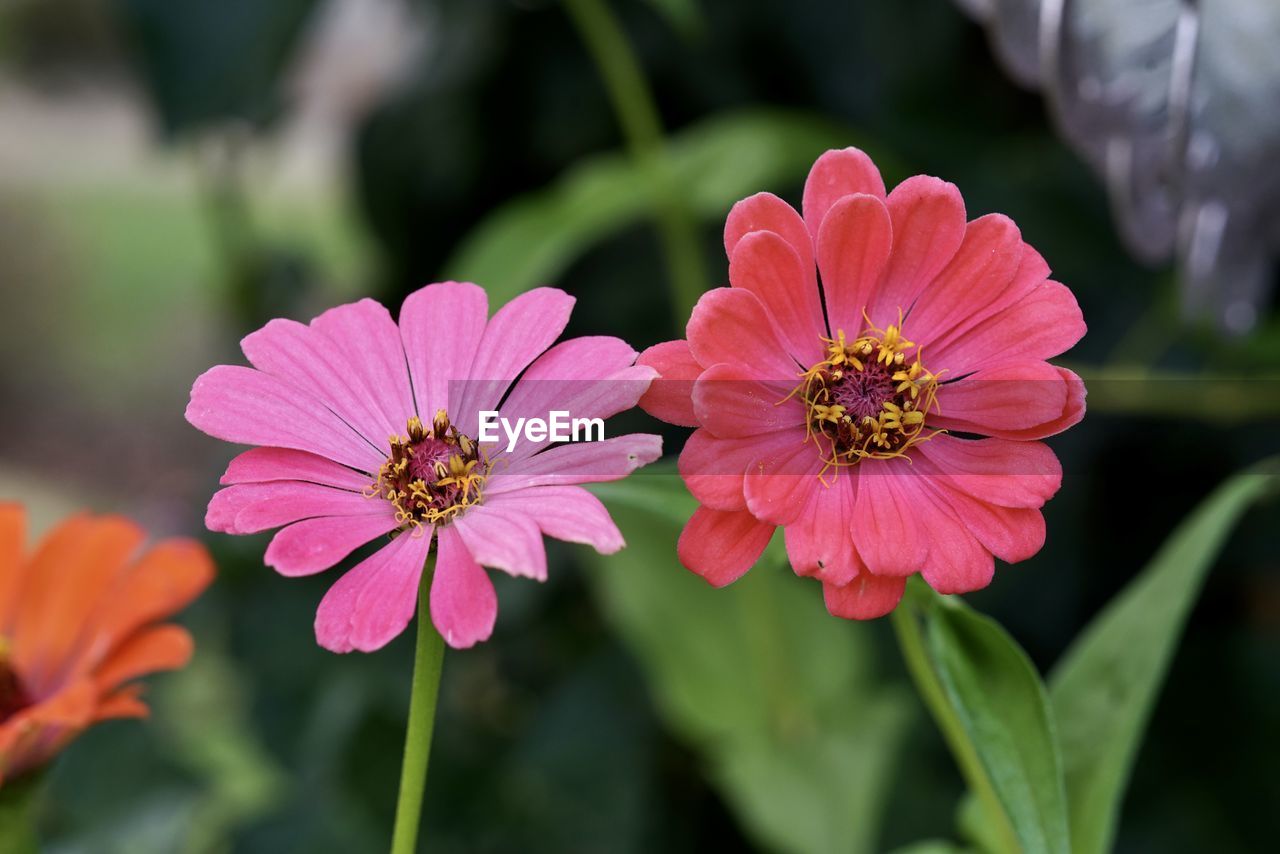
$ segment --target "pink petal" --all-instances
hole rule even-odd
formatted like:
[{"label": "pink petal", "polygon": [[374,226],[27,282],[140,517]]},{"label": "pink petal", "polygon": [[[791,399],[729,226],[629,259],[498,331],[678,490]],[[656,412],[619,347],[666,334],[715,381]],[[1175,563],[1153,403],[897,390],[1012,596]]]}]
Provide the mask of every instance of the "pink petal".
[{"label": "pink petal", "polygon": [[[554,346],[535,361],[520,379],[501,408],[501,416],[510,420],[535,417],[547,420],[552,410],[568,411],[575,418],[606,418],[633,407],[650,385],[656,372],[648,366],[632,366],[637,354],[625,342],[615,338],[600,336],[570,339]],[[503,452],[503,458],[513,462],[528,457],[546,447],[551,441],[529,441],[522,438],[510,454]]]},{"label": "pink petal", "polygon": [[911,308],[906,329],[909,338],[923,346],[928,365],[936,372],[942,367],[954,371],[954,367],[948,364],[935,365],[931,347],[942,335],[992,304],[1010,286],[1020,262],[1023,244],[1018,229],[1007,217],[992,213],[968,224],[960,247],[950,262],[924,290]]},{"label": "pink petal", "polygon": [[486,506],[498,513],[510,510],[533,519],[543,534],[565,541],[590,545],[602,554],[613,554],[625,545],[623,537],[604,506],[594,495],[579,486],[543,486],[500,495],[486,500]]},{"label": "pink petal", "polygon": [[450,646],[457,649],[467,648],[490,637],[496,621],[497,607],[496,593],[487,573],[471,555],[455,530],[448,526],[440,530],[438,552],[430,594],[430,612],[434,625]]},{"label": "pink petal", "polygon": [[483,492],[488,497],[532,487],[614,481],[659,458],[662,450],[661,436],[649,434],[629,434],[595,442],[586,442],[556,446],[529,457],[510,461],[510,465],[499,465],[490,475]]},{"label": "pink petal", "polygon": [[424,422],[429,424],[437,411],[450,409],[450,384],[468,380],[487,320],[488,306],[485,290],[471,283],[446,282],[428,285],[409,295],[403,303],[399,318],[400,332],[412,382],[418,413]]},{"label": "pink petal", "polygon": [[705,293],[694,308],[686,329],[691,352],[697,362],[706,367],[724,362],[748,360],[759,374],[775,378],[794,378],[802,368],[787,353],[773,319],[758,296],[741,288],[718,288]]},{"label": "pink petal", "polygon": [[982,502],[960,491],[938,483],[931,483],[930,487],[939,501],[945,502],[969,532],[993,555],[1009,563],[1015,563],[1030,558],[1043,547],[1046,536],[1046,528],[1041,510],[1034,508],[1008,508]]},{"label": "pink petal", "polygon": [[888,211],[879,197],[859,194],[843,198],[831,207],[824,220],[818,239],[818,264],[821,274],[830,328],[833,335],[843,330],[852,341],[865,326],[864,310],[877,289],[882,272],[889,257],[894,236]]},{"label": "pink petal", "polygon": [[756,295],[773,321],[770,328],[780,334],[789,354],[799,363],[809,365],[823,359],[823,346],[820,340],[826,329],[811,261],[808,266],[784,238],[774,232],[758,231],[745,236],[736,244],[729,267],[729,279],[733,288],[746,290]]},{"label": "pink petal", "polygon": [[737,202],[731,210],[726,220],[724,239],[726,257],[731,259],[738,242],[747,234],[758,231],[773,232],[787,242],[796,253],[808,275],[807,284],[817,285],[813,275],[814,266],[813,241],[800,215],[787,203],[775,195],[762,192]]},{"label": "pink petal", "polygon": [[639,401],[639,406],[651,415],[663,421],[680,426],[691,427],[698,426],[691,399],[693,383],[702,371],[702,367],[693,357],[686,340],[681,339],[657,344],[643,351],[635,362],[653,368],[659,373]]},{"label": "pink petal", "polygon": [[308,481],[338,488],[360,491],[371,486],[373,476],[369,473],[352,469],[315,454],[290,449],[269,447],[257,447],[241,453],[231,461],[220,481],[222,485],[288,480]]},{"label": "pink petal", "polygon": [[211,499],[206,515],[206,525],[212,530],[235,534],[254,533],[307,518],[325,516],[380,516],[386,513],[388,502],[380,498],[367,498],[361,493],[335,489],[317,484],[294,481],[279,481],[257,484],[238,484],[219,490]]},{"label": "pink petal", "polygon": [[855,470],[858,483],[856,508],[852,522],[853,540],[864,563],[872,574],[890,576],[910,576],[921,569],[927,552],[927,544],[921,535],[920,504],[931,500],[917,481],[919,477],[912,469],[907,458],[890,460],[864,460]]},{"label": "pink petal", "polygon": [[929,418],[930,427],[944,427],[969,433],[992,434],[998,431],[1031,429],[1061,417],[1067,401],[1067,387],[1058,371],[1046,362],[1021,362],[987,368],[955,382],[946,383],[939,388],[937,397],[940,414]]},{"label": "pink petal", "polygon": [[556,288],[538,288],[519,295],[496,312],[485,328],[465,387],[458,390],[459,401],[451,411],[464,434],[474,436],[478,426],[478,411],[497,410],[497,405],[516,377],[557,340],[567,324],[576,299]]},{"label": "pink petal", "polygon": [[947,435],[938,435],[914,449],[920,454],[916,464],[923,468],[930,462],[941,476],[937,479],[964,492],[981,501],[1002,506],[1039,508],[1059,490],[1062,478],[1061,466],[1051,449],[1042,442],[1023,442],[992,438],[975,440],[966,440]]},{"label": "pink petal", "polygon": [[791,395],[796,380],[767,379],[759,374],[754,366],[739,362],[714,365],[703,372],[695,384],[693,394],[694,408],[701,424],[717,437],[728,438],[763,434],[803,425],[806,417],[804,407],[797,397]]},{"label": "pink petal", "polygon": [[365,439],[384,453],[390,452],[385,440],[393,431],[392,422],[384,417],[376,400],[363,388],[343,353],[333,340],[314,329],[291,320],[275,319],[242,340],[241,348],[254,367],[324,405]]},{"label": "pink petal", "polygon": [[806,441],[804,428],[797,427],[791,430],[768,434],[756,443],[756,454],[745,474],[743,493],[749,510],[757,518],[779,526],[791,525],[805,509],[805,505],[824,465],[821,453],[812,441]]},{"label": "pink petal", "polygon": [[899,311],[907,312],[924,289],[950,262],[961,245],[966,229],[966,215],[963,200],[957,188],[952,184],[930,176],[918,175],[905,180],[889,193],[886,204],[892,224],[893,249],[881,279],[881,287],[872,300],[868,311],[874,322],[881,325],[895,322]]},{"label": "pink petal", "polygon": [[858,479],[846,471],[833,477],[828,475],[825,483],[815,479],[799,517],[785,528],[786,548],[792,568],[798,575],[814,577],[826,583],[841,586],[849,583],[865,569],[852,540],[851,531],[855,509]]},{"label": "pink petal", "polygon": [[994,574],[994,560],[992,554],[968,530],[949,508],[936,504],[936,512],[932,514],[929,531],[929,553],[921,575],[936,592],[947,594],[966,593],[987,587]]},{"label": "pink petal", "polygon": [[386,509],[382,515],[344,516],[313,518],[294,523],[277,532],[266,549],[264,562],[282,575],[291,577],[310,575],[332,567],[362,545],[397,528],[399,524],[390,503],[383,502]]},{"label": "pink petal", "polygon": [[830,150],[821,155],[812,167],[805,184],[803,195],[803,209],[804,221],[816,245],[824,217],[830,208],[838,201],[846,196],[860,193],[885,198],[885,188],[878,169],[865,153],[854,147],[838,150]]},{"label": "pink petal", "polygon": [[468,509],[452,523],[473,557],[484,566],[500,569],[514,576],[544,581],[547,574],[546,553],[540,530],[535,520],[526,514],[509,509],[505,510],[486,504]]},{"label": "pink petal", "polygon": [[1010,361],[1047,359],[1060,354],[1071,348],[1085,333],[1086,327],[1078,305],[1070,290],[1057,282],[1045,281],[1034,288],[1019,301],[981,322],[960,338],[928,352],[930,367],[936,361],[939,367],[945,367],[955,376],[992,365]]},{"label": "pink petal", "polygon": [[825,604],[830,614],[846,619],[863,620],[874,619],[888,614],[896,607],[902,596],[907,578],[899,577],[880,576],[864,573],[859,575],[846,585],[840,586],[824,583],[823,588]]},{"label": "pink petal", "polygon": [[946,353],[952,343],[967,338],[971,332],[985,321],[1024,299],[1046,282],[1050,271],[1042,256],[1026,243],[1022,243],[1020,259],[1009,285],[984,305],[976,305],[968,315],[957,319],[950,329],[939,334],[930,340],[930,352]]},{"label": "pink petal", "polygon": [[195,380],[186,412],[187,421],[208,435],[234,443],[288,448],[315,453],[356,469],[376,471],[386,459],[384,453],[368,442],[317,399],[274,377],[250,368],[223,365],[213,367]]},{"label": "pink petal", "polygon": [[373,438],[381,441],[404,432],[407,420],[416,410],[404,351],[397,326],[384,306],[370,298],[334,308],[312,320],[312,328],[330,339],[341,355],[352,384],[380,414],[385,433]]},{"label": "pink petal", "polygon": [[404,630],[415,612],[419,582],[431,541],[431,529],[425,529],[423,534],[404,533],[347,572],[330,588],[320,603],[315,620],[317,642],[326,649],[341,653],[357,650],[371,652],[381,648]]},{"label": "pink petal", "polygon": [[748,511],[728,512],[699,507],[690,519],[679,538],[677,550],[681,563],[716,587],[722,587],[740,578],[758,559],[772,537],[775,527],[755,519]]},{"label": "pink petal", "polygon": [[718,438],[704,428],[698,428],[687,440],[678,460],[678,470],[691,494],[701,504],[717,510],[742,510],[746,508],[744,493],[744,474],[759,453],[758,445],[762,437],[753,436],[730,439]]}]

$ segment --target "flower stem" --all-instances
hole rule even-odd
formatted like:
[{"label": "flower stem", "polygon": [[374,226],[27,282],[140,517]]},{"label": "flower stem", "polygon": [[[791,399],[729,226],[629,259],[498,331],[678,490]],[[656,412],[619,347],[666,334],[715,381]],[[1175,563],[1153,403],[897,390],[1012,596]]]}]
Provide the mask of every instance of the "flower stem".
[{"label": "flower stem", "polygon": [[652,180],[657,225],[670,277],[674,310],[678,328],[682,329],[694,305],[708,286],[700,250],[697,229],[668,165],[661,123],[655,104],[637,60],[621,28],[605,0],[565,0],[565,6],[593,59],[602,78],[633,158]]},{"label": "flower stem", "polygon": [[967,784],[981,805],[985,819],[991,826],[993,839],[999,852],[1017,852],[1021,850],[1015,831],[960,721],[947,698],[942,684],[930,661],[922,628],[921,612],[937,605],[931,592],[924,596],[912,582],[903,601],[892,613],[892,622],[905,662],[920,695],[940,730]]},{"label": "flower stem", "polygon": [[392,854],[413,854],[416,850],[422,802],[425,787],[444,651],[443,639],[430,618],[429,595],[435,562],[429,558],[421,578],[418,595],[417,628],[411,695],[399,793],[391,850]]}]

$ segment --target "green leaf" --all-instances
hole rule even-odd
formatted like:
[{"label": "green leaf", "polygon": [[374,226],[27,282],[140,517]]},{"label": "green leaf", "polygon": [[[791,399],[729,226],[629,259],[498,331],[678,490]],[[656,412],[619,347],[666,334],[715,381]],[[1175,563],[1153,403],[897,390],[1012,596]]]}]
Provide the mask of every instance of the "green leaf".
[{"label": "green leaf", "polygon": [[1277,460],[1271,460],[1223,483],[1177,529],[1141,574],[1118,595],[1076,640],[1052,673],[1050,695],[1059,725],[1074,846],[1076,852],[1103,852],[1111,849],[1120,804],[1145,725],[1207,571],[1235,523],[1250,505],[1277,485]]},{"label": "green leaf", "polygon": [[43,787],[43,774],[30,774],[17,779],[0,783],[0,854],[35,854],[40,849],[36,825],[36,816]]},{"label": "green leaf", "polygon": [[[581,162],[564,173],[552,186],[503,205],[472,232],[446,267],[446,277],[484,283],[493,304],[499,304],[532,287],[552,282],[594,244],[652,215],[660,201],[648,170],[625,153],[612,153]],[[734,202],[765,187],[778,187],[801,180],[814,160],[825,149],[851,144],[848,131],[810,115],[774,110],[751,110],[718,115],[670,136],[666,154],[676,184],[686,193],[689,211],[704,220],[720,223]]]},{"label": "green leaf", "polygon": [[747,577],[719,591],[678,564],[674,549],[680,530],[696,506],[676,474],[650,470],[637,476],[592,488],[607,504],[630,545],[617,555],[597,559],[589,575],[606,612],[647,673],[661,713],[671,730],[700,752],[713,779],[747,831],[766,849],[799,852],[857,852],[874,850],[885,796],[910,716],[907,695],[876,680],[872,626],[850,624],[827,616],[817,584],[794,576],[782,566],[779,537]]},{"label": "green leaf", "polygon": [[1041,679],[1025,653],[997,622],[954,600],[943,600],[929,626],[929,647],[938,667],[940,680],[1012,825],[1024,851],[1069,852],[1066,803],[1061,764],[1052,717]]}]

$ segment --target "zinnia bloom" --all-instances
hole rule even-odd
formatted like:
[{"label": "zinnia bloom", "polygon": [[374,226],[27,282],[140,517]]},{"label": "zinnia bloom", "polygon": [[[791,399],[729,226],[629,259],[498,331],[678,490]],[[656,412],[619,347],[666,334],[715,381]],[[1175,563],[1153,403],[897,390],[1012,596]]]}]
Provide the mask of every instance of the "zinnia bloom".
[{"label": "zinnia bloom", "polygon": [[489,318],[486,291],[472,284],[450,282],[425,286],[405,299],[397,324],[381,304],[368,299],[329,310],[307,325],[277,318],[241,341],[252,367],[216,366],[195,381],[186,415],[192,425],[221,440],[258,446],[234,458],[208,508],[206,523],[211,530],[243,535],[283,526],[267,548],[264,561],[285,576],[309,575],[330,568],[369,541],[391,535],[384,545],[341,577],[321,601],[314,624],[319,644],[336,652],[377,650],[404,630],[414,613],[420,577],[434,541],[437,557],[429,595],[431,619],[450,646],[462,648],[490,637],[498,603],[484,566],[543,581],[547,574],[543,534],[614,553],[624,540],[601,502],[577,484],[618,479],[661,455],[660,436],[632,434],[594,442],[563,444],[526,439],[508,451],[506,441],[479,443],[479,412],[500,410],[503,418],[546,418],[556,409],[578,418],[606,418],[635,405],[656,371],[635,364],[636,352],[617,337],[581,337],[552,345],[566,326],[575,299],[554,288],[535,289],[516,298]]},{"label": "zinnia bloom", "polygon": [[795,572],[822,580],[828,610],[839,616],[862,619],[881,616],[897,606],[907,577],[918,572],[939,592],[955,593],[984,588],[994,575],[993,555],[1012,563],[1036,554],[1046,538],[1040,507],[1061,485],[1061,465],[1041,439],[1079,422],[1084,412],[1084,387],[1077,376],[1044,361],[1069,349],[1086,331],[1077,303],[1007,217],[992,214],[969,222],[957,188],[933,177],[912,176],[887,195],[879,172],[863,151],[849,149],[826,152],[812,167],[803,193],[803,217],[778,197],[763,192],[735,204],[724,228],[731,286],[707,292],[692,312],[685,339],[647,349],[638,361],[660,371],[640,406],[667,422],[696,428],[680,456],[680,472],[700,504],[678,543],[681,562],[717,586],[735,581],[755,562],[777,527],[784,527],[787,552]]},{"label": "zinnia bloom", "polygon": [[88,726],[106,719],[145,716],[149,711],[140,698],[142,686],[133,680],[149,673],[183,667],[194,648],[189,634],[178,625],[160,623],[192,601],[212,580],[213,566],[203,546],[188,540],[166,540],[140,552],[145,535],[134,523],[119,517],[74,516],[50,532],[29,556],[24,552],[25,512],[18,504],[0,503],[0,783],[47,762]]}]

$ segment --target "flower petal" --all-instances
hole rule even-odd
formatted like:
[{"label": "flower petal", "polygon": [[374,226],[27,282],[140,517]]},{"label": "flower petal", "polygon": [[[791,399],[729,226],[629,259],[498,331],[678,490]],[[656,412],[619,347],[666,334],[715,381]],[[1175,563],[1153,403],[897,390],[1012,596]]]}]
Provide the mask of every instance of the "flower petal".
[{"label": "flower petal", "polygon": [[875,324],[895,323],[900,310],[907,313],[919,295],[950,262],[961,245],[966,229],[965,205],[958,189],[952,184],[930,176],[918,175],[904,180],[887,196],[886,205],[892,225],[893,241],[892,253],[881,277],[881,286],[870,302],[868,312]]},{"label": "flower petal", "polygon": [[545,582],[547,575],[546,552],[540,529],[536,521],[524,513],[485,504],[468,509],[452,523],[473,557],[484,566],[500,569],[514,576],[531,578]]},{"label": "flower petal", "polygon": [[94,671],[93,677],[100,690],[106,693],[125,682],[155,672],[179,669],[187,664],[194,650],[194,642],[185,628],[171,624],[165,624],[146,629],[128,638],[105,659]]},{"label": "flower petal", "polygon": [[517,296],[496,312],[485,328],[466,384],[458,390],[459,401],[450,410],[461,432],[474,437],[478,426],[478,412],[497,409],[498,403],[516,377],[555,342],[566,327],[576,299],[563,291],[545,287],[531,290]]},{"label": "flower petal", "polygon": [[838,150],[829,150],[819,157],[813,166],[807,178],[803,193],[803,217],[812,239],[816,245],[823,220],[830,208],[838,201],[846,196],[859,193],[885,198],[885,188],[878,169],[867,155],[859,149],[850,147]]},{"label": "flower petal", "polygon": [[0,636],[8,636],[11,610],[20,596],[28,564],[24,556],[24,546],[26,526],[26,510],[19,502],[0,502]]},{"label": "flower petal", "polygon": [[376,471],[385,459],[385,453],[373,445],[316,398],[277,378],[253,369],[237,366],[222,365],[214,367],[195,380],[186,412],[187,421],[210,436],[234,443],[288,448],[315,453],[353,468]]},{"label": "flower petal", "polygon": [[981,501],[1002,506],[1039,508],[1059,490],[1062,479],[1061,465],[1050,448],[1042,442],[1024,442],[993,438],[969,440],[947,435],[939,435],[918,446],[917,464],[923,468],[931,464],[938,479]]},{"label": "flower petal", "polygon": [[743,492],[749,511],[759,519],[781,526],[792,524],[805,509],[805,504],[825,464],[813,442],[808,442],[803,428],[797,427],[790,430],[768,434],[755,444],[756,452],[743,478]]},{"label": "flower petal", "polygon": [[732,254],[729,269],[729,279],[733,288],[749,291],[758,297],[789,353],[797,362],[806,365],[815,363],[823,358],[823,346],[820,339],[825,334],[826,327],[811,261],[809,267],[781,235],[768,231],[759,231],[745,235],[737,244]]},{"label": "flower petal", "polygon": [[716,587],[722,587],[740,578],[758,559],[772,537],[775,526],[758,520],[746,511],[720,511],[700,506],[686,525],[678,541],[677,550],[681,563]]},{"label": "flower petal", "polygon": [[1017,360],[1044,360],[1060,354],[1071,348],[1085,333],[1086,327],[1077,302],[1069,289],[1057,282],[1045,281],[1017,302],[978,324],[960,338],[945,344],[929,354],[930,364],[936,361],[957,376],[992,365]]},{"label": "flower petal", "polygon": [[846,585],[840,586],[824,583],[823,588],[825,604],[830,614],[846,619],[863,620],[875,619],[890,613],[898,604],[905,588],[906,577],[879,576],[863,572]]},{"label": "flower petal", "polygon": [[695,411],[703,427],[721,439],[764,434],[802,425],[805,420],[804,406],[797,397],[790,396],[796,380],[769,378],[760,375],[755,367],[739,362],[712,365],[696,381],[692,397]]},{"label": "flower petal", "polygon": [[510,510],[533,519],[543,534],[564,541],[590,545],[602,554],[613,554],[625,545],[623,537],[603,504],[593,494],[578,486],[542,486],[495,496],[486,501],[486,506],[498,513]]},{"label": "flower petal", "polygon": [[288,578],[318,573],[335,565],[361,546],[380,536],[396,529],[400,525],[389,502],[382,502],[386,509],[379,515],[331,516],[308,519],[291,524],[277,532],[266,549],[263,562]]},{"label": "flower petal", "polygon": [[639,406],[649,414],[667,423],[688,427],[698,426],[691,399],[693,383],[704,369],[694,358],[686,340],[681,339],[661,343],[648,348],[639,355],[635,363],[654,368],[658,374],[639,401]]},{"label": "flower petal", "polygon": [[488,312],[487,296],[483,289],[472,283],[445,282],[428,285],[409,295],[403,303],[399,319],[400,333],[407,360],[419,417],[428,425],[438,410],[450,411],[450,384],[468,380],[486,324]]},{"label": "flower petal", "polygon": [[762,192],[737,202],[727,215],[724,233],[724,242],[726,257],[731,259],[738,243],[745,235],[759,231],[773,232],[788,243],[800,259],[807,276],[806,283],[816,288],[816,281],[813,277],[814,266],[813,241],[800,215],[785,201],[773,194]]},{"label": "flower petal", "polygon": [[888,211],[881,199],[871,195],[860,194],[845,197],[832,205],[825,218],[817,241],[818,257],[830,328],[833,335],[843,330],[852,340],[865,327],[864,310],[877,290],[882,272],[889,258],[894,236]]},{"label": "flower petal", "polygon": [[1061,432],[1082,420],[1085,409],[1085,388],[1080,378],[1068,370],[1040,362],[998,367],[976,373],[958,383],[945,385],[938,397],[942,413],[929,419],[931,426],[1018,440],[1041,439]]},{"label": "flower petal", "polygon": [[497,599],[493,584],[484,568],[474,559],[453,527],[447,526],[440,531],[438,553],[430,594],[430,609],[432,621],[449,646],[458,649],[467,648],[490,637],[496,621]]},{"label": "flower petal", "polygon": [[[932,368],[934,361],[931,345],[944,334],[994,303],[1010,285],[1021,261],[1023,244],[1017,226],[1005,216],[993,214],[977,219],[967,225],[963,241],[952,259],[923,291],[910,310],[906,330],[909,337],[922,346]],[[948,363],[938,366],[955,371]]]},{"label": "flower petal", "polygon": [[718,288],[705,293],[694,308],[686,329],[691,352],[698,363],[706,367],[725,362],[739,362],[747,358],[758,373],[768,377],[790,379],[797,376],[801,368],[787,352],[773,319],[760,298],[750,291],[740,288]]},{"label": "flower petal", "polygon": [[692,496],[701,504],[717,510],[744,510],[746,506],[744,494],[744,474],[759,452],[758,445],[762,437],[754,436],[725,439],[717,437],[705,428],[699,428],[687,439],[678,461],[678,470]]},{"label": "flower petal", "polygon": [[485,495],[490,497],[530,487],[614,481],[623,478],[638,468],[659,459],[662,451],[662,437],[651,434],[628,434],[596,442],[586,442],[555,446],[529,457],[515,460],[491,473],[485,487]]},{"label": "flower petal", "polygon": [[367,498],[364,494],[300,481],[275,481],[275,482],[233,485],[217,492],[211,500],[206,515],[206,525],[211,530],[235,534],[255,533],[313,517],[385,515],[390,503],[380,498]]},{"label": "flower petal", "polygon": [[407,533],[398,537],[347,572],[329,589],[319,605],[315,620],[315,631],[318,644],[332,652],[344,653],[356,650],[371,652],[384,646],[406,628],[416,609],[418,587],[431,542],[431,529],[427,528],[421,534]]},{"label": "flower petal", "polygon": [[954,514],[949,508],[939,506],[931,521],[929,532],[929,553],[921,573],[926,582],[937,592],[945,594],[967,593],[986,587],[994,576],[994,560],[992,555]]},{"label": "flower petal", "polygon": [[856,472],[858,482],[856,507],[852,522],[853,540],[865,565],[874,575],[906,577],[920,570],[927,554],[927,545],[920,535],[922,504],[932,504],[932,500],[917,481],[919,477],[912,469],[908,459],[899,458],[890,460],[867,459],[860,463]]},{"label": "flower petal", "polygon": [[851,531],[856,502],[858,479],[847,473],[823,482],[815,480],[804,503],[804,508],[795,521],[785,527],[786,547],[791,566],[797,575],[813,577],[838,587],[849,583],[865,569],[852,540]]},{"label": "flower petal", "polygon": [[256,447],[242,453],[231,461],[220,481],[223,485],[289,480],[306,481],[359,492],[371,485],[373,474],[355,470],[312,453],[285,448]]}]

